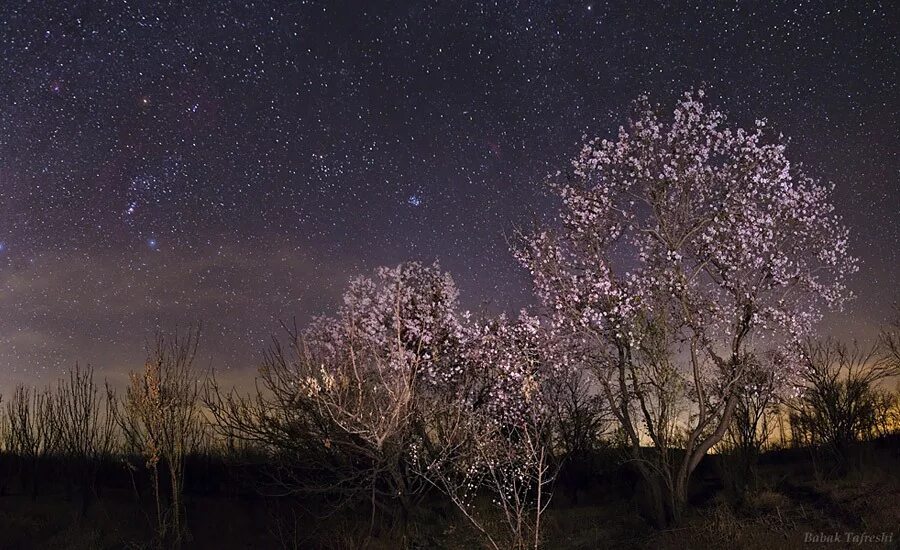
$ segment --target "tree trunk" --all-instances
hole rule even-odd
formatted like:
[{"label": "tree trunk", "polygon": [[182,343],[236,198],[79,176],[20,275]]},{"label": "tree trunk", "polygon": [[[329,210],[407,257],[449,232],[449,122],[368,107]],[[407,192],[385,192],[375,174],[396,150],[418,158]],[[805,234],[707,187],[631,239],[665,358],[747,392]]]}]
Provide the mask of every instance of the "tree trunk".
[{"label": "tree trunk", "polygon": [[665,529],[675,520],[666,503],[669,498],[661,480],[645,466],[639,463],[637,467],[640,476],[640,480],[638,485],[639,507],[642,516],[658,529]]}]

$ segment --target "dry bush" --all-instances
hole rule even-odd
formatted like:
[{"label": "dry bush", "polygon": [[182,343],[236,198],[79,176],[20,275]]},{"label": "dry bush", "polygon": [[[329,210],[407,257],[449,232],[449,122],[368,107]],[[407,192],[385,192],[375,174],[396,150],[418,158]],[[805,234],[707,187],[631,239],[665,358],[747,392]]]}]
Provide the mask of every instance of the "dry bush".
[{"label": "dry bush", "polygon": [[25,457],[40,457],[52,454],[56,444],[55,431],[51,429],[52,407],[53,403],[48,390],[39,391],[34,388],[18,385],[6,406],[6,416],[4,440],[6,450],[10,453]]},{"label": "dry bush", "polygon": [[892,391],[887,389],[875,389],[873,397],[873,420],[872,424],[874,437],[883,437],[900,432],[900,385]]},{"label": "dry bush", "polygon": [[805,367],[801,373],[803,388],[799,397],[788,403],[792,410],[790,419],[792,435],[797,443],[814,446],[823,446],[830,450],[841,466],[847,466],[851,449],[858,441],[877,433],[879,401],[878,385],[881,381],[900,374],[900,364],[884,348],[877,345],[862,349],[855,345],[851,347],[832,340],[818,342],[810,340],[804,344],[802,352]]},{"label": "dry bush", "polygon": [[547,402],[552,425],[554,454],[560,459],[575,459],[589,456],[603,445],[603,438],[610,435],[615,421],[607,403],[598,393],[589,371],[580,365],[574,365],[553,379],[553,384],[548,384],[548,394]]},{"label": "dry bush", "polygon": [[31,387],[19,385],[6,405],[3,423],[3,440],[6,451],[22,459],[27,466],[31,485],[30,490],[33,498],[37,496],[40,481],[37,469],[39,461],[53,454],[58,443],[57,431],[53,429],[53,401],[49,389],[41,391]]},{"label": "dry bush", "polygon": [[60,452],[67,457],[94,462],[98,461],[109,456],[112,450],[115,436],[114,425],[114,418],[107,399],[108,393],[104,392],[94,383],[92,366],[82,369],[76,364],[67,377],[59,380],[55,391],[52,409],[54,413],[50,422],[51,428],[57,431]]},{"label": "dry bush", "polygon": [[732,421],[727,430],[725,436],[716,448],[722,455],[723,480],[728,488],[739,498],[743,498],[748,489],[757,479],[756,465],[760,455],[767,447],[778,426],[779,380],[776,374],[784,370],[772,364],[786,359],[779,353],[770,353],[761,358],[750,354],[746,360],[747,367],[745,377],[742,381]]},{"label": "dry bush", "polygon": [[52,416],[47,423],[58,442],[58,450],[70,471],[67,482],[80,485],[82,501],[81,512],[83,516],[97,488],[97,473],[102,461],[110,457],[115,443],[114,417],[108,391],[102,392],[94,382],[92,366],[82,369],[77,363],[66,377],[59,380],[53,394]]},{"label": "dry bush", "polygon": [[[116,419],[129,445],[140,450],[153,477],[153,485],[156,504],[157,532],[159,543],[180,546],[186,533],[183,497],[185,458],[196,449],[204,434],[204,424],[199,397],[202,380],[194,365],[199,338],[199,329],[184,336],[175,335],[169,338],[158,334],[142,371],[130,374],[130,382]],[[168,503],[164,506],[160,474],[161,465],[165,467],[168,480]]]}]

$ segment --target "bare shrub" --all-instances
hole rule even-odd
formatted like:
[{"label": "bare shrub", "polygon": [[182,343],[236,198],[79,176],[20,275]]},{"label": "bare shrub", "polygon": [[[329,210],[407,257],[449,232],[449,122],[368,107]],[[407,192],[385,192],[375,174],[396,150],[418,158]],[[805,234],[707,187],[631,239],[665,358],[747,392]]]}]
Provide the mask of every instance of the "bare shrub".
[{"label": "bare shrub", "polygon": [[52,417],[48,424],[56,433],[54,437],[58,438],[58,450],[71,470],[70,475],[81,485],[82,507],[82,516],[86,513],[90,501],[97,489],[97,472],[102,461],[110,456],[115,439],[114,417],[108,397],[110,392],[101,392],[99,387],[94,383],[92,366],[88,366],[83,370],[77,363],[66,377],[59,380],[53,394]]},{"label": "bare shrub", "polygon": [[[176,334],[170,337],[158,334],[141,373],[130,373],[130,381],[117,421],[131,447],[140,449],[152,474],[156,508],[158,542],[180,547],[186,533],[186,527],[183,497],[185,458],[194,451],[204,433],[200,399],[201,375],[194,366],[200,333],[199,329],[182,336]],[[161,483],[160,467],[165,468],[168,480],[168,502],[163,504],[165,491]]]},{"label": "bare shrub", "polygon": [[898,387],[892,390],[886,389],[878,389],[874,390],[873,401],[873,417],[872,421],[873,433],[873,437],[883,437],[900,432],[900,384]]},{"label": "bare shrub", "polygon": [[726,456],[723,465],[726,470],[726,483],[742,498],[748,485],[753,482],[756,474],[756,463],[760,454],[764,451],[778,427],[778,399],[780,383],[779,375],[786,370],[774,364],[768,365],[764,362],[776,363],[788,360],[781,354],[776,352],[767,354],[761,358],[754,356],[747,356],[746,375],[742,382],[733,417],[725,436],[717,448]]},{"label": "bare shrub", "polygon": [[805,368],[801,371],[802,391],[797,399],[790,401],[792,435],[799,443],[814,446],[822,446],[830,451],[840,463],[846,467],[851,449],[856,442],[876,432],[878,400],[877,385],[887,378],[900,374],[900,366],[877,345],[864,349],[856,345],[850,346],[831,340],[818,342],[810,340],[805,343],[802,350],[802,356]]},{"label": "bare shrub", "polygon": [[54,425],[53,402],[49,389],[41,391],[31,387],[19,385],[6,405],[4,423],[4,446],[6,451],[16,456],[24,462],[30,482],[30,491],[33,499],[38,494],[40,478],[37,470],[40,460],[53,454],[58,443],[58,435]]},{"label": "bare shrub", "polygon": [[608,404],[599,393],[588,370],[579,363],[566,368],[559,373],[548,386],[548,396],[547,401],[548,413],[552,418],[554,454],[561,459],[573,460],[588,457],[602,445],[603,438],[610,435],[614,420]]}]

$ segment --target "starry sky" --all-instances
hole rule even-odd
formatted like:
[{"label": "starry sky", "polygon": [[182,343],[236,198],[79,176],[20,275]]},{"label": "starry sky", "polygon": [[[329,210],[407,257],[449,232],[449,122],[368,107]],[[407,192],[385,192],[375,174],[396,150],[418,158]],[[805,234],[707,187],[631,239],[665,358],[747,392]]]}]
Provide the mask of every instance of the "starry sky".
[{"label": "starry sky", "polygon": [[836,203],[853,233],[853,250],[863,261],[852,287],[859,296],[843,314],[826,317],[822,331],[869,340],[889,317],[897,292],[900,192],[898,149],[898,9],[889,2],[717,2],[715,7],[663,2],[264,2],[196,1],[25,2],[6,0],[0,10],[0,384],[54,378],[76,361],[92,364],[112,378],[142,363],[145,341],[154,331],[204,322],[203,358],[218,369],[248,377],[279,320],[304,320],[333,308],[350,275],[406,260],[438,261],[457,278],[466,307],[491,311],[515,309],[533,302],[527,278],[509,253],[506,238],[515,227],[550,217],[556,205],[541,187],[545,175],[567,165],[585,136],[609,136],[628,116],[630,102],[643,91],[665,105],[689,88],[702,86],[736,124],[763,117],[792,140],[788,153],[810,173],[836,185]]}]

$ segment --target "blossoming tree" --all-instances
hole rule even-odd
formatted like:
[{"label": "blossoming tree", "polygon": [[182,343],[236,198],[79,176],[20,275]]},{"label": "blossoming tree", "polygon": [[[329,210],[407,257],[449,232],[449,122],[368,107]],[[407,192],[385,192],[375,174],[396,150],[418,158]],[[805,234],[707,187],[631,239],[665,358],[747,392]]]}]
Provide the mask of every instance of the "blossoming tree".
[{"label": "blossoming tree", "polygon": [[335,316],[316,319],[305,331],[289,330],[287,347],[275,342],[259,372],[262,389],[254,396],[222,395],[214,384],[205,399],[220,426],[230,433],[257,442],[281,459],[283,466],[276,477],[285,492],[313,491],[338,497],[338,504],[368,498],[372,504],[373,522],[376,509],[382,509],[403,523],[416,505],[427,483],[410,468],[412,444],[426,449],[442,429],[430,414],[462,373],[458,358],[463,338],[462,319],[457,307],[458,293],[452,278],[438,267],[412,262],[377,270],[374,276],[353,279]]},{"label": "blossoming tree", "polygon": [[[515,322],[502,317],[474,323],[458,307],[458,291],[451,277],[438,267],[412,262],[377,270],[374,276],[354,278],[344,296],[343,304],[333,316],[319,318],[304,330],[290,329],[287,346],[275,341],[260,370],[260,390],[248,396],[220,392],[213,381],[205,399],[223,434],[253,441],[279,461],[275,486],[286,492],[315,492],[337,498],[337,504],[366,499],[372,503],[373,524],[376,510],[384,510],[403,523],[431,485],[443,490],[494,547],[535,547],[541,542],[540,517],[549,502],[558,461],[552,445],[560,412],[550,409],[548,398],[554,395],[556,381],[566,374],[567,357],[557,349],[558,340],[534,317],[523,313]],[[471,506],[476,495],[491,495],[498,522],[486,521],[482,511]]]},{"label": "blossoming tree", "polygon": [[[436,416],[454,420],[443,424],[454,427],[434,441],[435,447],[429,455],[417,457],[421,475],[448,496],[492,548],[527,549],[540,547],[542,516],[550,502],[559,461],[553,454],[553,432],[559,429],[551,400],[559,394],[555,390],[568,373],[568,359],[560,349],[558,340],[533,316],[522,311],[517,319],[511,320],[504,315],[471,325],[464,355],[468,379],[457,399],[444,401],[448,408]],[[493,507],[475,506],[477,496],[489,496]]]},{"label": "blossoming tree", "polygon": [[[654,497],[657,520],[674,520],[686,501],[688,479],[708,450],[723,437],[735,409],[749,349],[761,339],[797,338],[811,326],[824,307],[838,307],[848,295],[843,281],[857,268],[848,251],[848,232],[834,212],[829,187],[819,184],[787,159],[784,139],[765,135],[765,121],[757,121],[754,129],[729,128],[722,112],[703,106],[703,91],[685,94],[667,120],[643,97],[637,101],[637,114],[614,140],[596,139],[585,144],[567,181],[550,184],[562,200],[561,227],[543,229],[522,237],[515,254],[532,274],[536,292],[561,329],[569,330],[594,358],[599,385],[612,404],[635,461]],[[667,449],[683,427],[683,453],[659,453],[649,458],[641,445],[649,439],[657,450]],[[683,412],[674,404],[683,397],[687,403]]]}]

